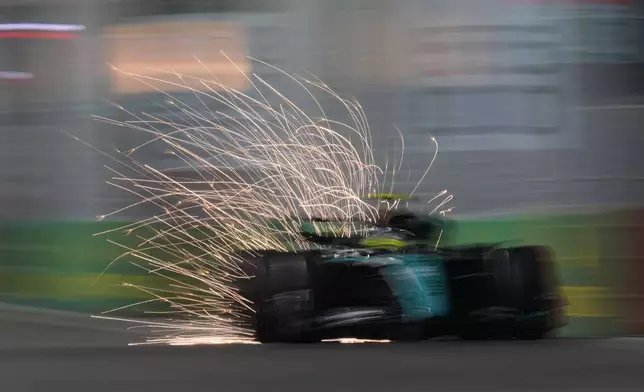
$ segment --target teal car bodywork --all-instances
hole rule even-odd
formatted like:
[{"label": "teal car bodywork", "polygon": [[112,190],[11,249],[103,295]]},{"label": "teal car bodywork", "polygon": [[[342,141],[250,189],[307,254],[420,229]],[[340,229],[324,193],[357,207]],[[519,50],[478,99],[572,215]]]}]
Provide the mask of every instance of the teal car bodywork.
[{"label": "teal car bodywork", "polygon": [[293,223],[301,225],[301,235],[312,245],[288,252],[267,252],[250,263],[256,283],[248,290],[251,298],[257,298],[255,314],[253,318],[259,342],[311,342],[349,336],[368,339],[421,340],[444,335],[455,335],[465,339],[485,339],[499,336],[526,339],[538,339],[565,324],[565,302],[560,292],[555,265],[548,248],[541,246],[524,246],[506,247],[501,244],[475,244],[459,246],[440,246],[439,242],[449,243],[455,223],[403,213],[389,216],[385,223],[340,222],[296,219]]},{"label": "teal car bodywork", "polygon": [[[402,310],[404,321],[414,322],[436,317],[447,316],[451,310],[449,287],[449,281],[445,266],[445,260],[439,253],[429,253],[397,252],[403,249],[416,246],[434,246],[437,242],[428,236],[417,236],[408,231],[401,231],[372,227],[373,231],[367,235],[355,237],[356,245],[363,250],[388,251],[388,254],[366,256],[362,254],[358,256],[343,257],[341,252],[326,262],[334,262],[376,265],[382,277],[397,300]],[[316,221],[306,221],[301,223],[301,232],[320,236],[335,237],[346,235],[347,223]],[[417,226],[423,225],[437,227],[439,221],[430,218],[415,221]]]},{"label": "teal car bodywork", "polygon": [[394,254],[382,256],[339,257],[328,259],[326,262],[366,264],[373,266],[377,266],[382,276],[401,306],[405,321],[418,321],[434,317],[447,316],[451,309],[448,278],[445,269],[443,258],[437,254]]}]

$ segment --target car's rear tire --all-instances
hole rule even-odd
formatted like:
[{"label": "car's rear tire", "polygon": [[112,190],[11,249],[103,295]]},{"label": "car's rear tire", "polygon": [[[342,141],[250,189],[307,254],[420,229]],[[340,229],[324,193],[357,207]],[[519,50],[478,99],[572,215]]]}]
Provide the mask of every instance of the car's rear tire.
[{"label": "car's rear tire", "polygon": [[260,258],[249,260],[249,264],[259,271],[256,278],[252,283],[247,291],[252,293],[255,311],[255,328],[257,340],[262,343],[277,342],[306,343],[316,341],[310,335],[307,323],[313,310],[314,302],[311,280],[311,263],[310,252],[292,253],[283,253],[271,252]]},{"label": "car's rear tire", "polygon": [[253,304],[257,304],[261,299],[266,279],[266,271],[264,259],[267,252],[246,252],[239,255],[240,261],[239,266],[244,276],[239,277],[236,281],[236,286],[241,296]]}]

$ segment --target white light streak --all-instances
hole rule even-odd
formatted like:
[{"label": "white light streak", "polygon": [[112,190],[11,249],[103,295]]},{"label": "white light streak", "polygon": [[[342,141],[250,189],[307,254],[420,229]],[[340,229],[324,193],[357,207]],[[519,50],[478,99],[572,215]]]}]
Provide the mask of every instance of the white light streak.
[{"label": "white light streak", "polygon": [[61,24],[28,23],[9,23],[7,24],[0,24],[0,31],[38,31],[61,32],[77,32],[85,30],[85,26],[81,25]]},{"label": "white light streak", "polygon": [[0,79],[15,80],[26,80],[33,79],[34,77],[33,73],[22,72],[4,71],[0,71]]},{"label": "white light streak", "polygon": [[323,342],[337,342],[343,344],[355,344],[376,343],[391,343],[391,340],[376,340],[370,339],[348,338],[339,338],[337,339],[331,339],[321,341]]}]

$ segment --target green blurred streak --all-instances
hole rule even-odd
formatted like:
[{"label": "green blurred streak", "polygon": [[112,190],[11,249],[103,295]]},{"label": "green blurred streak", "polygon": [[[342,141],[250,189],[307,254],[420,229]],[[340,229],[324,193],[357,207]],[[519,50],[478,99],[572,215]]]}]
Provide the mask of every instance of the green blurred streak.
[{"label": "green blurred streak", "polygon": [[[139,291],[119,285],[124,282],[135,283],[151,287],[166,288],[167,282],[130,263],[134,258],[125,258],[110,266],[111,262],[126,250],[108,242],[110,240],[135,248],[141,240],[122,231],[96,236],[97,233],[120,228],[130,222],[61,221],[57,222],[5,222],[0,222],[0,299],[9,302],[90,312],[99,312],[145,299]],[[510,241],[510,244],[537,244],[550,246],[553,250],[560,269],[563,286],[588,287],[588,292],[603,287],[608,295],[619,287],[628,272],[627,260],[630,256],[625,238],[629,228],[622,226],[627,217],[617,212],[590,214],[540,215],[509,216],[499,219],[456,221],[456,230],[445,243],[457,244]],[[613,317],[606,315],[622,313],[617,304],[590,297],[573,299],[580,302],[574,309],[583,309],[583,314],[597,312],[593,317],[573,317],[570,326],[562,332],[566,336],[608,335],[616,333]],[[213,232],[199,233],[192,230],[192,234],[201,239],[207,238]],[[105,277],[95,281],[108,266]],[[169,254],[157,254],[169,262]],[[583,289],[574,292],[586,293]]]}]

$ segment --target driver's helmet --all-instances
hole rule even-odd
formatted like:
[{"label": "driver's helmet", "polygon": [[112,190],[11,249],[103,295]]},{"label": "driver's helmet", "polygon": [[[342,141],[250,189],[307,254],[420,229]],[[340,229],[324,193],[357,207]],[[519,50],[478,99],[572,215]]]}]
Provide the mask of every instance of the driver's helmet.
[{"label": "driver's helmet", "polygon": [[404,228],[405,223],[415,219],[417,215],[404,208],[391,209],[386,206],[380,206],[378,213],[378,226],[384,226],[396,228]]}]

